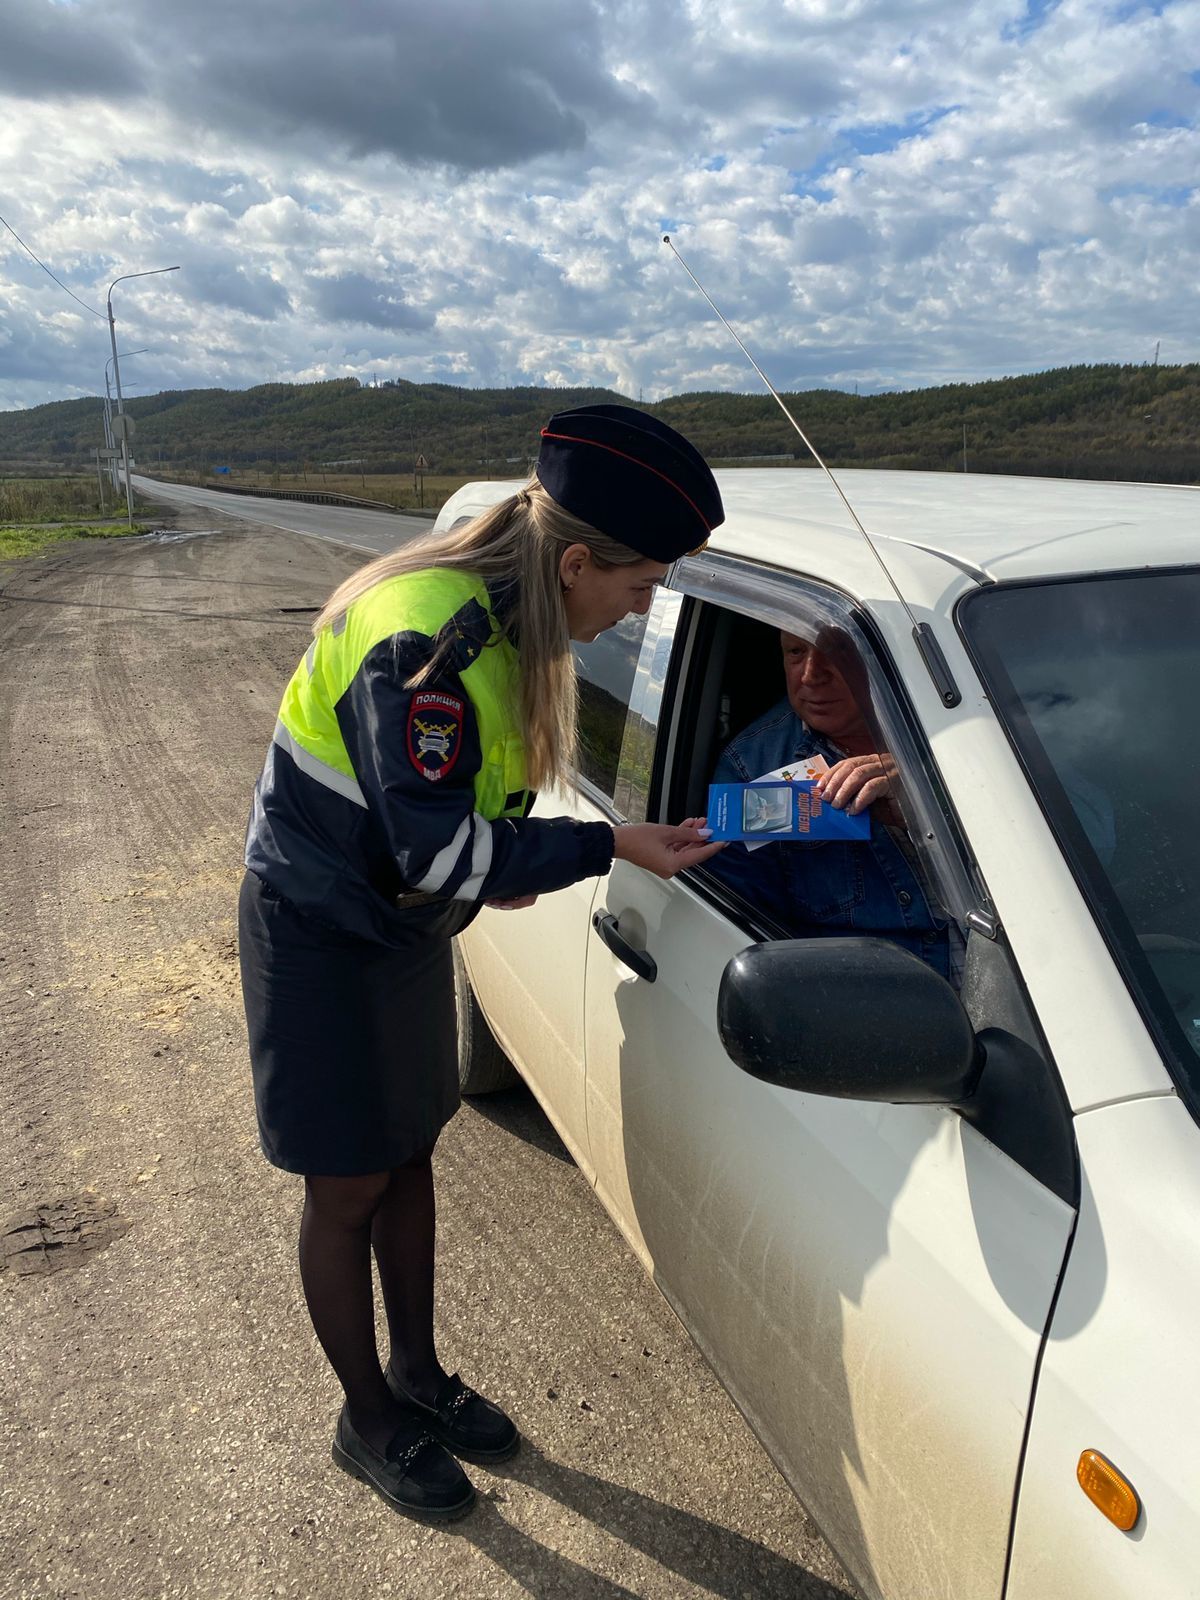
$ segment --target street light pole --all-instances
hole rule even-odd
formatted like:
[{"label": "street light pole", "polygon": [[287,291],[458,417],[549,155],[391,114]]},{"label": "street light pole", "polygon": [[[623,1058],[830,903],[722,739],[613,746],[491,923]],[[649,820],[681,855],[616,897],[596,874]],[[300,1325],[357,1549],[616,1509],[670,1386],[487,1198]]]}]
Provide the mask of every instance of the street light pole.
[{"label": "street light pole", "polygon": [[152,269],[142,272],[122,275],[112,281],[109,287],[107,299],[107,319],[109,323],[113,370],[116,384],[118,414],[123,418],[120,430],[122,442],[122,462],[125,478],[128,526],[133,528],[133,506],[129,456],[128,425],[124,420],[123,399],[115,332],[115,322],[111,299],[112,291],[119,282],[141,277],[180,270],[177,265],[162,269]]},{"label": "street light pole", "polygon": [[[112,364],[112,356],[106,360],[105,369],[106,406],[105,411],[105,441],[108,448],[112,449],[114,444],[114,435],[112,425],[113,406],[111,389],[109,379],[109,371]],[[119,472],[115,458],[109,458],[109,476],[115,494],[120,485]],[[147,352],[149,346],[141,349],[126,352],[126,357]]]},{"label": "street light pole", "polygon": [[[105,383],[106,393],[104,415],[104,422],[105,444],[107,449],[112,450],[114,438],[111,425],[112,409],[112,398],[109,380],[108,363],[106,363],[105,372]],[[107,462],[111,486],[115,494],[118,487],[118,474],[114,457],[110,455]]]},{"label": "street light pole", "polygon": [[[101,451],[96,449],[95,458],[98,482],[99,502],[100,515],[103,517],[106,511],[104,491],[104,481],[101,466]],[[105,433],[106,445],[108,437],[107,413],[105,410]]]}]

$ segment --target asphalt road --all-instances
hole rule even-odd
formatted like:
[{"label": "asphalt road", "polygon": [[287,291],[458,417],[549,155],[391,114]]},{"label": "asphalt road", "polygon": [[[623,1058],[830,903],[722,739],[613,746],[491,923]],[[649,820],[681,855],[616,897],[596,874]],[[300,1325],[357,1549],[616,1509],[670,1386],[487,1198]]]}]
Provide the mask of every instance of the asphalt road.
[{"label": "asphalt road", "polygon": [[159,503],[238,520],[252,525],[304,533],[312,537],[377,554],[430,529],[432,519],[363,509],[230,494],[132,475],[136,491]]},{"label": "asphalt road", "polygon": [[[235,905],[245,813],[285,680],[306,645],[306,616],[363,557],[324,539],[251,522],[256,506],[179,509],[179,531],[64,546],[0,568],[0,834],[0,1057],[0,1437],[0,1600],[192,1600],[401,1596],[610,1600],[704,1596],[836,1600],[852,1592],[835,1561],[621,1239],[525,1090],[462,1108],[439,1142],[439,1339],[443,1360],[516,1415],[528,1443],[504,1470],[471,1469],[481,1492],[476,1510],[450,1531],[428,1530],[397,1516],[328,1459],[339,1395],[304,1314],[295,1260],[299,1181],[266,1165],[257,1148],[237,978]],[[274,519],[310,509],[268,503]]]}]

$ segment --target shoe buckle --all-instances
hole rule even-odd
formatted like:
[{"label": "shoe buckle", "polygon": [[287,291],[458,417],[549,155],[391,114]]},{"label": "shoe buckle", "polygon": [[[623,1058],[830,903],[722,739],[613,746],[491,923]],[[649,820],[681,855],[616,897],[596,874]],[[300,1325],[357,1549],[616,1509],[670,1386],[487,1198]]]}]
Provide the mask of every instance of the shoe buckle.
[{"label": "shoe buckle", "polygon": [[400,1470],[402,1475],[406,1475],[420,1453],[429,1444],[435,1442],[430,1434],[422,1432],[397,1458],[393,1458],[395,1464]]},{"label": "shoe buckle", "polygon": [[445,1414],[448,1421],[453,1419],[458,1413],[473,1396],[474,1392],[468,1387],[464,1385],[459,1391],[448,1403],[445,1408]]}]

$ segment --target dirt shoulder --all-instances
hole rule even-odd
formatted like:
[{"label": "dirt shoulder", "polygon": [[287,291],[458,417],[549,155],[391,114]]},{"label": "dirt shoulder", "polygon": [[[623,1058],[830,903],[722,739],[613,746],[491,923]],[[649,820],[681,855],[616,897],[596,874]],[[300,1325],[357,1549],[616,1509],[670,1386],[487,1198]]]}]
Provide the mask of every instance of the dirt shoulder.
[{"label": "dirt shoulder", "polygon": [[452,1533],[431,1532],[397,1518],[328,1463],[338,1396],[303,1313],[294,1258],[299,1185],[265,1164],[257,1149],[237,977],[235,908],[244,820],[283,684],[304,649],[310,614],[363,553],[216,515],[166,511],[161,535],[59,546],[29,560],[0,564],[0,787],[2,944],[0,948],[0,1138],[7,1157],[0,1175],[0,1375],[6,1471],[0,1481],[0,1600],[138,1600],[144,1596],[563,1596],[787,1595],[829,1600],[849,1592],[830,1557],[522,1091],[454,1119],[438,1151],[442,1233],[439,1316],[444,1359],[513,1409],[533,1442],[502,1476],[479,1472],[480,1507]]}]

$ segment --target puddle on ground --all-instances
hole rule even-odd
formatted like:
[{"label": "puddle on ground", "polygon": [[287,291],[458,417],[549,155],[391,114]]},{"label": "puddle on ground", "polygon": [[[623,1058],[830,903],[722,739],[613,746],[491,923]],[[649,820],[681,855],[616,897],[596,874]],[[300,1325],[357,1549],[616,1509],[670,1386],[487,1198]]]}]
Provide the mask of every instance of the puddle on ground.
[{"label": "puddle on ground", "polygon": [[41,1275],[81,1265],[89,1255],[105,1248],[128,1231],[130,1224],[119,1216],[115,1204],[85,1192],[77,1196],[41,1203],[0,1223],[0,1272],[7,1271],[18,1277]]},{"label": "puddle on ground", "polygon": [[148,531],[136,536],[143,539],[163,543],[180,542],[200,537],[211,536],[221,531],[217,529],[196,530],[157,529]]}]

